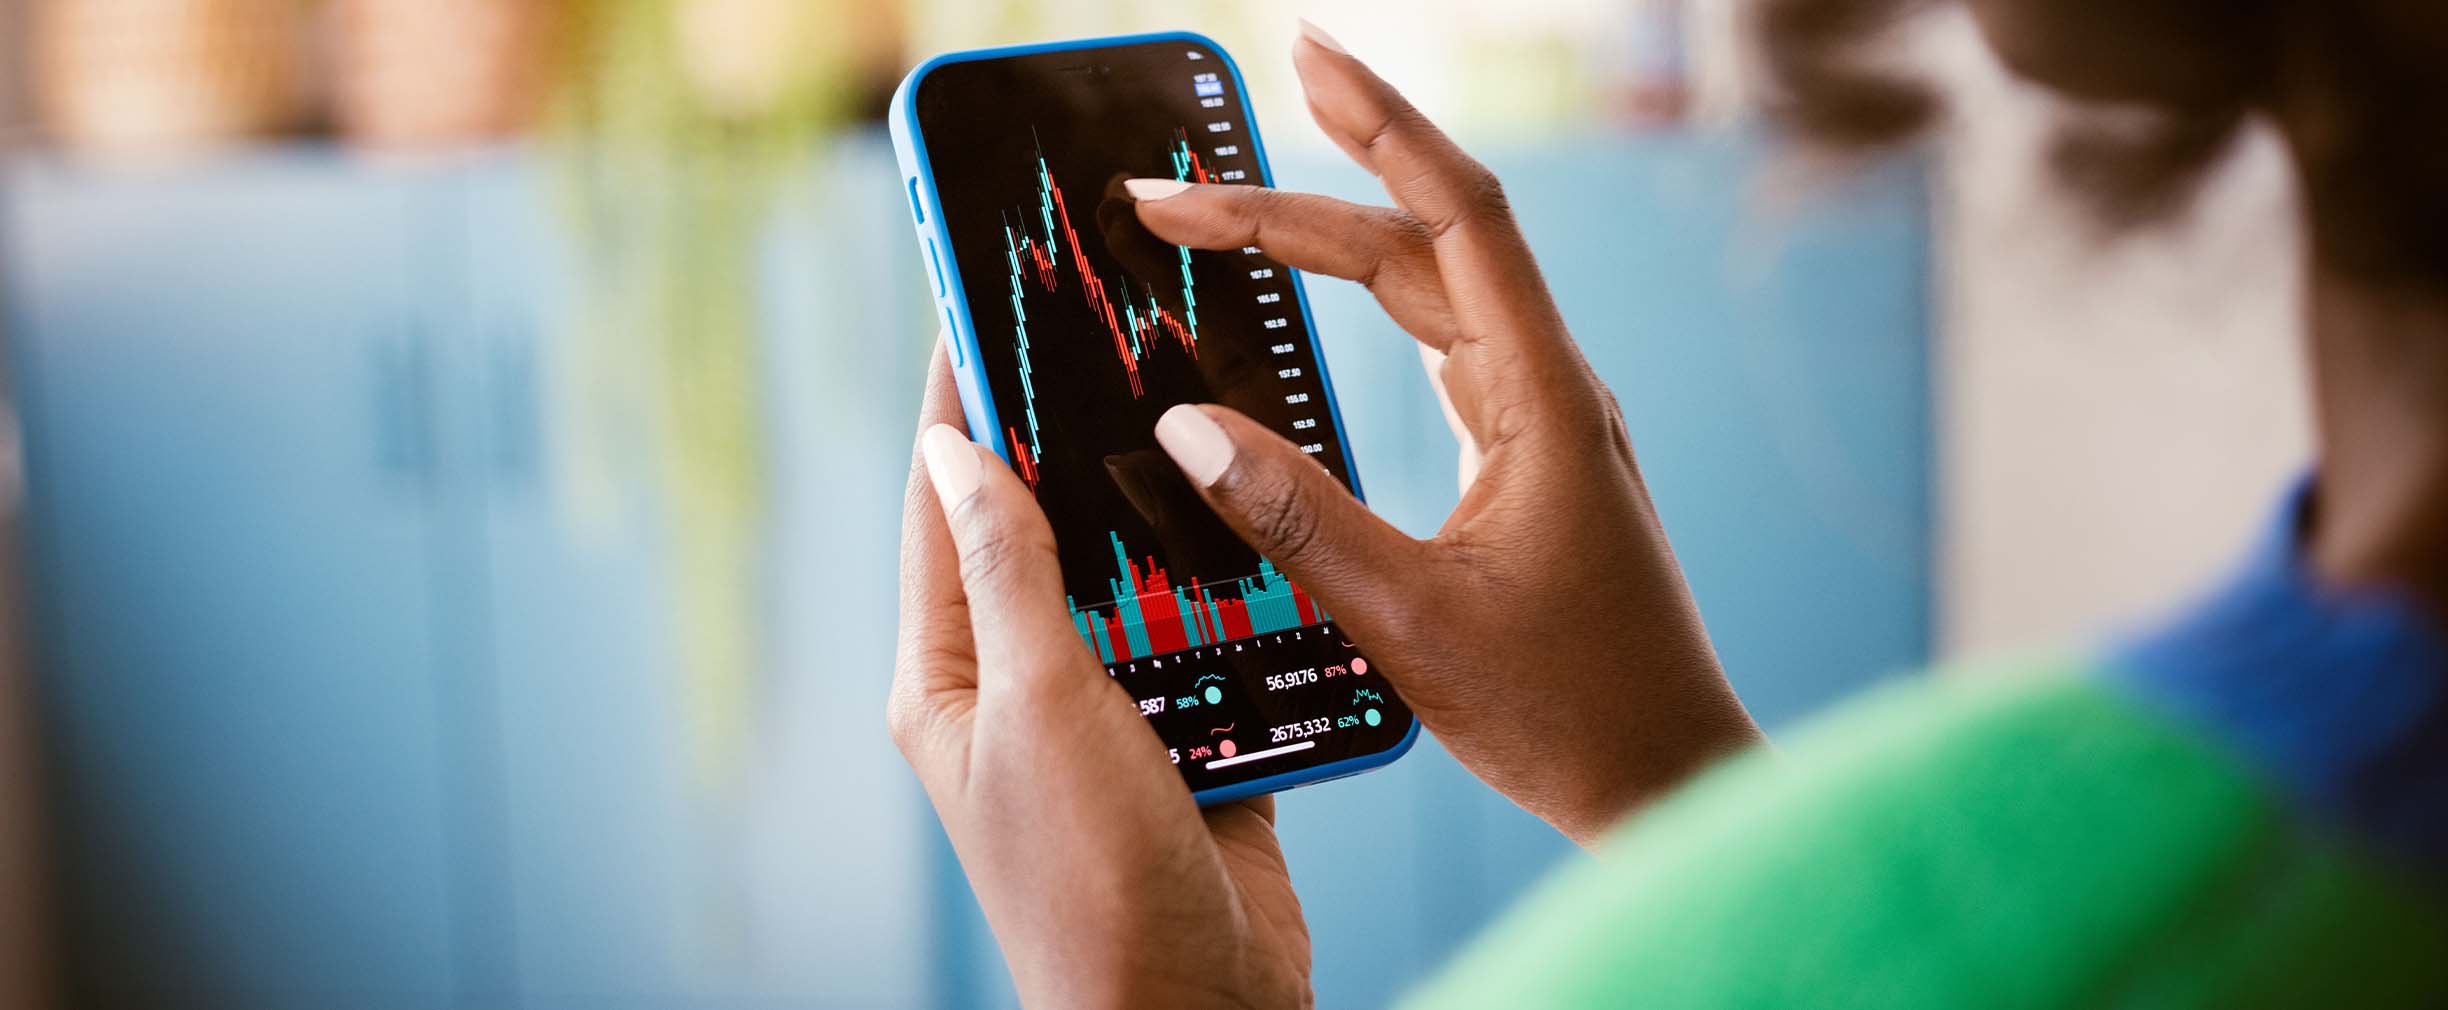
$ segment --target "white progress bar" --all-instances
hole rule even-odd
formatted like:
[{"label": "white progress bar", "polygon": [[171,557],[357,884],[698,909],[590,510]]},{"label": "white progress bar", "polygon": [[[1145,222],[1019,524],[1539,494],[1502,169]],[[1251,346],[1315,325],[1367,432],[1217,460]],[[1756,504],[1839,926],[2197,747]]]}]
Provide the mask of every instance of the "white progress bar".
[{"label": "white progress bar", "polygon": [[1262,760],[1268,758],[1313,748],[1317,744],[1313,739],[1271,749],[1247,753],[1208,762],[1205,766],[1210,771]]}]

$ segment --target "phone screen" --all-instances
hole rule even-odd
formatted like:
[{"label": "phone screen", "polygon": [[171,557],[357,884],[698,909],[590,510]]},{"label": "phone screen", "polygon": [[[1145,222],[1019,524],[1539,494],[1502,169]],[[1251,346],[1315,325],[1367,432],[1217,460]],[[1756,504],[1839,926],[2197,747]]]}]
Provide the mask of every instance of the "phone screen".
[{"label": "phone screen", "polygon": [[942,64],[919,81],[913,102],[965,298],[1000,449],[1037,496],[1056,533],[1073,625],[1163,739],[1192,789],[1205,791],[1383,753],[1407,739],[1413,716],[1318,602],[1237,536],[1207,506],[1154,439],[1161,413],[1180,402],[1224,403],[1282,434],[1350,488],[1352,470],[1293,273],[1255,248],[1204,252],[1166,244],[1140,227],[1121,183],[1136,176],[1252,186],[1266,183],[1238,77],[1218,52],[1199,42],[1169,40]]}]

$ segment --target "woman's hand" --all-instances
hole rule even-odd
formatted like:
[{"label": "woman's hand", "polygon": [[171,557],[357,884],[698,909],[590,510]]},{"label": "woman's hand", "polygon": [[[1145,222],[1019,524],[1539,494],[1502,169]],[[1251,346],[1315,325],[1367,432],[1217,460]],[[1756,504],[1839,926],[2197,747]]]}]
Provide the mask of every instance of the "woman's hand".
[{"label": "woman's hand", "polygon": [[1089,652],[1068,620],[1051,530],[1030,493],[999,458],[958,434],[961,411],[941,344],[934,357],[905,507],[900,638],[888,716],[893,736],[920,778],[950,837],[1028,1007],[1304,1007],[1310,1004],[1308,936],[1274,831],[1269,797],[1199,810],[1132,700]]},{"label": "woman's hand", "polygon": [[1289,266],[1364,283],[1396,321],[1416,337],[1461,446],[1462,501],[1433,540],[1413,540],[1376,517],[1287,441],[1228,408],[1179,406],[1159,423],[1157,436],[1221,516],[1323,603],[1461,763],[1519,804],[1585,844],[1627,812],[1715,758],[1760,738],[1723,676],[1647,493],[1616,401],[1588,367],[1562,322],[1495,178],[1339,45],[1305,23],[1293,56],[1317,122],[1349,155],[1382,179],[1396,206],[1387,209],[1261,188],[1133,180],[1141,222],[1162,239],[1204,249],[1257,246]]}]

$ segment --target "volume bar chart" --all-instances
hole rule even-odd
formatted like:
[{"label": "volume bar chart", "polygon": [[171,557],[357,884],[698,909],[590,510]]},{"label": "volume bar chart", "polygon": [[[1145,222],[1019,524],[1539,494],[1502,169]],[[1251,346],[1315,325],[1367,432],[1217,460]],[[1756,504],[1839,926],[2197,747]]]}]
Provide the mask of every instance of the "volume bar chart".
[{"label": "volume bar chart", "polygon": [[1118,575],[1108,583],[1115,594],[1109,608],[1084,608],[1069,600],[1074,627],[1106,663],[1133,660],[1294,629],[1329,620],[1325,611],[1263,558],[1257,573],[1220,586],[1203,586],[1194,578],[1188,586],[1173,586],[1169,574],[1151,558],[1133,561],[1118,534],[1109,533]]}]

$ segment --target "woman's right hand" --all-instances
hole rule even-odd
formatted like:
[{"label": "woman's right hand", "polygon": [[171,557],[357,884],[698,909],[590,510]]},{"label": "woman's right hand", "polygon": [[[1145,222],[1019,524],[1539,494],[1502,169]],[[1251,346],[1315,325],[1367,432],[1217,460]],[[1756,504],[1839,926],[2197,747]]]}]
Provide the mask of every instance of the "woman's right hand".
[{"label": "woman's right hand", "polygon": [[1141,222],[1164,240],[1205,249],[1257,246],[1289,267],[1362,282],[1417,340],[1461,445],[1462,500],[1434,538],[1416,541],[1375,516],[1291,443],[1227,407],[1182,405],[1163,417],[1157,436],[1221,516],[1330,610],[1459,762],[1511,799],[1584,845],[1631,810],[1719,756],[1759,741],[1760,734],[1725,680],[1643,483],[1617,402],[1585,363],[1551,299],[1495,178],[1332,39],[1305,23],[1293,55],[1316,121],[1352,157],[1382,179],[1395,207],[1383,208],[1254,187],[1133,181]]}]

